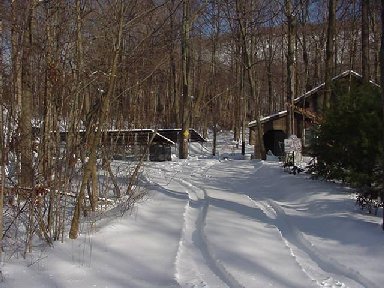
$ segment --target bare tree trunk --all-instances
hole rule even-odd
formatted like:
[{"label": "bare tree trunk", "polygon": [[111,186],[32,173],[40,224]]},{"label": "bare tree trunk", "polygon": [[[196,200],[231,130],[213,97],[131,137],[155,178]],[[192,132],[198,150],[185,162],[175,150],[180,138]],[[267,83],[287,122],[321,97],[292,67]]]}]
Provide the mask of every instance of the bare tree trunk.
[{"label": "bare tree trunk", "polygon": [[31,57],[33,41],[32,34],[33,25],[32,27],[34,8],[34,1],[30,1],[27,14],[27,28],[24,32],[23,43],[22,61],[23,65],[22,70],[22,98],[20,116],[20,151],[21,165],[20,186],[32,188],[34,179],[33,178],[34,173],[32,165],[32,109],[33,105],[32,100],[32,74]]},{"label": "bare tree trunk", "polygon": [[[384,29],[382,29],[381,36],[380,58],[380,68],[381,72],[380,75],[381,93],[381,99],[383,123],[384,123],[384,88],[383,90],[384,84]],[[381,0],[381,24],[383,28],[384,26],[384,0]],[[384,210],[383,213],[383,219],[382,228],[384,231]],[[381,194],[381,198],[383,201],[384,197],[384,191],[382,191]],[[384,144],[384,131],[382,135],[383,142]]]},{"label": "bare tree trunk", "polygon": [[[260,122],[261,110],[261,102],[256,95],[256,90],[255,86],[256,82],[254,78],[252,58],[248,43],[247,30],[247,19],[244,19],[245,15],[244,14],[246,10],[245,3],[238,0],[236,2],[236,7],[237,19],[239,27],[240,37],[240,43],[243,66],[242,64],[241,68],[243,72],[240,77],[241,82],[240,87],[244,86],[245,76],[247,77],[248,81],[249,95],[257,100],[256,102],[255,113],[258,133],[257,134],[255,146],[255,157],[261,159],[265,159],[266,157],[263,139],[263,133],[262,126]],[[245,121],[247,105],[246,103],[244,87],[241,94],[243,99],[243,106],[241,111],[242,115],[243,122],[242,123],[243,135],[245,134]],[[245,154],[245,137],[243,136],[242,153]],[[252,1],[250,4],[250,11],[252,11],[253,3]]]},{"label": "bare tree trunk", "polygon": [[286,104],[287,110],[287,119],[286,126],[287,126],[286,130],[288,135],[292,135],[295,134],[294,127],[294,115],[293,102],[295,90],[295,73],[294,69],[295,65],[295,18],[293,12],[292,4],[291,0],[286,0],[285,3],[286,14],[288,26],[288,32],[287,63],[287,106]]},{"label": "bare tree trunk", "polygon": [[[176,127],[178,128],[180,124],[180,117],[179,106],[180,100],[177,93],[178,89],[177,85],[177,74],[175,54],[175,43],[176,39],[175,30],[176,30],[174,21],[174,15],[170,15],[170,37],[169,42],[170,42],[169,46],[170,68],[170,73],[169,90],[170,98],[172,99],[173,107],[171,114],[171,119]],[[174,0],[173,0],[170,12],[171,14],[174,7]]]},{"label": "bare tree trunk", "polygon": [[[240,95],[239,104],[239,115],[241,125],[242,147],[242,154],[245,155],[245,136],[244,138],[245,127],[246,99],[245,82],[246,72],[248,73],[251,68],[250,61],[250,56],[247,49],[247,39],[248,41],[247,32],[248,34],[247,27],[246,11],[245,2],[238,0],[236,0],[236,12],[237,20],[239,28],[239,49],[240,55],[239,78],[239,97]],[[253,83],[249,83],[250,87]]]},{"label": "bare tree trunk", "polygon": [[[32,149],[32,116],[33,118],[32,109],[33,105],[32,94],[33,79],[32,68],[33,28],[35,1],[30,1],[28,6],[27,19],[26,23],[28,26],[24,32],[23,39],[23,52],[22,61],[23,65],[22,72],[22,98],[20,116],[20,159],[21,165],[20,186],[23,188],[28,188],[33,189],[34,181],[33,158]],[[29,216],[25,249],[24,254],[32,251],[32,240],[35,228],[35,214],[34,203],[29,198]]]},{"label": "bare tree trunk", "polygon": [[[382,29],[381,36],[380,58],[380,68],[381,72],[380,75],[381,75],[380,79],[380,83],[382,88],[381,91],[382,109],[383,115],[382,115],[384,118],[384,88],[383,90],[384,84],[384,29]],[[381,0],[381,22],[383,28],[384,26],[384,0]],[[384,134],[383,137],[384,139]]]},{"label": "bare tree trunk", "polygon": [[[15,108],[16,111],[13,111],[13,113],[19,113],[21,108],[22,90],[22,51],[21,44],[19,39],[20,33],[17,28],[17,17],[18,11],[17,2],[12,1],[12,21],[13,23],[11,32],[12,60],[13,69],[12,70],[12,78],[14,94]],[[12,115],[15,117],[16,119],[16,115]]]},{"label": "bare tree trunk", "polygon": [[302,2],[302,12],[301,21],[300,25],[302,30],[301,37],[298,37],[299,41],[301,41],[302,45],[302,55],[304,67],[304,83],[303,85],[304,91],[309,91],[311,86],[310,84],[309,77],[309,70],[310,68],[309,64],[309,59],[310,57],[308,51],[308,47],[307,42],[308,40],[308,36],[305,30],[306,25],[308,21],[309,15],[309,7],[310,1],[307,0]]},{"label": "bare tree trunk", "polygon": [[246,58],[246,49],[245,45],[246,45],[245,35],[246,31],[244,31],[243,38],[241,42],[243,45],[241,48],[241,54],[242,64],[240,67],[240,91],[239,89],[240,94],[239,105],[239,109],[241,128],[241,134],[242,146],[241,144],[242,155],[244,155],[245,147],[245,125],[246,103],[246,99],[245,82],[245,78],[246,70],[251,68],[249,66],[245,67],[247,59]]},{"label": "bare tree trunk", "polygon": [[380,31],[380,26],[378,22],[379,20],[376,13],[372,13],[372,33],[374,36],[375,41],[373,47],[374,45],[373,51],[374,49],[373,56],[373,69],[372,74],[373,72],[373,77],[372,77],[375,82],[378,83],[380,82],[380,59],[379,61],[380,55],[380,34],[379,29]]},{"label": "bare tree trunk", "polygon": [[54,189],[55,187],[53,181],[57,179],[58,171],[54,171],[52,160],[55,154],[57,160],[59,156],[55,153],[56,149],[54,139],[54,115],[58,113],[54,113],[53,86],[55,67],[53,55],[53,50],[55,46],[53,39],[54,37],[54,24],[55,18],[52,14],[51,3],[44,3],[47,5],[46,9],[48,17],[46,25],[47,44],[45,76],[45,96],[44,103],[45,109],[44,113],[42,145],[39,145],[41,158],[40,163],[41,168],[40,169],[45,180],[50,189],[47,225],[49,232],[53,230],[54,207],[56,202]]},{"label": "bare tree trunk", "polygon": [[[314,65],[314,69],[312,79],[313,83],[319,84],[321,78],[320,76],[321,74],[321,69],[322,55],[320,46],[321,44],[317,43],[320,41],[316,41],[315,44],[315,50]],[[317,98],[320,98],[318,107],[322,107],[320,108],[322,109],[324,101],[324,97],[323,95],[319,95],[321,96]]]},{"label": "bare tree trunk", "polygon": [[363,81],[365,82],[369,82],[369,0],[368,0],[361,1],[362,16],[361,27],[362,35],[361,33],[362,49],[362,73]]},{"label": "bare tree trunk", "polygon": [[148,155],[149,150],[157,133],[157,130],[155,130],[152,135],[150,139],[148,139],[148,143],[143,152],[141,157],[140,157],[139,161],[135,167],[135,168],[130,178],[127,189],[126,194],[126,195],[130,195],[128,196],[133,197],[133,187],[134,185],[137,181],[139,174],[140,169]]},{"label": "bare tree trunk", "polygon": [[[113,44],[113,50],[111,62],[111,66],[109,72],[108,89],[105,95],[101,95],[100,111],[97,112],[98,119],[96,119],[96,123],[89,125],[93,129],[90,131],[89,156],[89,160],[85,163],[84,174],[78,195],[76,200],[76,204],[69,234],[70,239],[76,239],[78,236],[82,203],[84,202],[85,190],[91,177],[93,177],[94,185],[96,181],[94,170],[96,166],[97,154],[98,146],[101,140],[102,132],[104,126],[107,119],[108,106],[114,92],[117,68],[122,38],[124,19],[125,6],[123,0],[119,0],[118,32]],[[90,200],[94,202],[92,205],[96,208],[97,194],[92,190],[93,194]]]},{"label": "bare tree trunk", "polygon": [[3,29],[2,20],[0,17],[0,110],[1,108],[0,115],[0,170],[1,168],[0,175],[1,179],[0,186],[0,282],[4,281],[3,280],[2,268],[3,266],[3,240],[2,242],[3,236],[3,214],[4,200],[5,178],[5,166],[6,164],[5,159],[4,124],[4,110],[3,105],[4,101],[3,94],[3,51],[2,46],[3,48]]},{"label": "bare tree trunk", "polygon": [[183,0],[183,15],[181,51],[182,49],[182,101],[181,106],[182,120],[182,124],[179,147],[179,159],[187,159],[189,150],[189,127],[188,127],[190,112],[192,112],[187,109],[190,109],[190,64],[191,60],[190,55],[190,15],[190,4],[189,0]]},{"label": "bare tree trunk", "polygon": [[121,198],[121,191],[115,176],[111,168],[110,161],[108,159],[104,159],[105,163],[104,162],[104,166],[108,173],[114,187],[114,194],[116,198]]},{"label": "bare tree trunk", "polygon": [[[241,102],[240,100],[242,92],[241,91],[241,74],[242,68],[241,61],[233,61],[235,62],[233,64],[237,79],[238,86],[237,84],[238,90],[238,95],[234,95],[233,99],[234,113],[234,139],[238,144],[240,139],[241,115]],[[241,49],[240,38],[241,40],[240,32],[236,32],[238,33],[235,46],[235,57],[241,59]]]},{"label": "bare tree trunk", "polygon": [[217,104],[218,100],[214,98],[216,93],[217,93],[216,88],[216,83],[217,50],[218,40],[220,33],[220,11],[218,1],[214,1],[212,9],[214,14],[212,17],[213,25],[212,45],[211,57],[210,70],[210,76],[209,91],[210,99],[213,99],[212,102],[213,112],[212,110],[213,132],[212,155],[214,156],[216,155],[217,137],[217,128],[219,115],[218,106]]},{"label": "bare tree trunk", "polygon": [[[68,134],[67,149],[70,153],[67,152],[68,159],[71,159],[73,154],[77,158],[78,156],[76,152],[71,150],[77,145],[79,132],[79,116],[78,97],[81,92],[81,82],[83,65],[82,36],[82,24],[81,9],[80,0],[76,0],[76,31],[77,35],[76,40],[76,72],[75,70],[76,86],[75,97],[71,98],[70,106],[69,129]],[[88,182],[89,175],[88,177],[89,172],[85,170],[83,173],[83,177],[74,212],[72,219],[71,228],[69,234],[69,238],[73,239],[77,238],[80,223],[80,217],[83,203],[84,199],[84,190]],[[74,166],[74,163],[68,162],[69,166]]]},{"label": "bare tree trunk", "polygon": [[273,57],[273,52],[272,37],[269,33],[268,38],[268,44],[267,69],[267,73],[268,93],[268,115],[271,115],[274,111],[274,101],[275,101],[273,93],[273,86],[272,79],[273,71],[272,73]]},{"label": "bare tree trunk", "polygon": [[328,22],[327,35],[326,48],[325,71],[325,81],[324,96],[323,111],[327,110],[330,106],[331,95],[332,93],[331,89],[332,79],[334,72],[334,45],[335,41],[336,19],[336,10],[337,0],[329,0],[328,15]]}]

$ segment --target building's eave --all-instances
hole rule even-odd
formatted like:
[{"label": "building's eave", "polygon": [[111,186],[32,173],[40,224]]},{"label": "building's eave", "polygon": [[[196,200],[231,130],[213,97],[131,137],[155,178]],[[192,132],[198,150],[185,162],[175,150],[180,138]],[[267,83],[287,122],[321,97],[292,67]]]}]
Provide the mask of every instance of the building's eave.
[{"label": "building's eave", "polygon": [[169,143],[167,144],[176,145],[176,143],[168,138],[164,136],[158,132],[157,131],[156,136],[160,137],[160,138],[165,140],[165,141]]},{"label": "building's eave", "polygon": [[[314,93],[321,89],[325,86],[325,83],[323,83],[319,85],[308,91],[302,95],[294,99],[294,103],[296,103],[300,101],[302,99],[306,98],[310,96]],[[343,78],[350,75],[355,77],[356,78],[362,79],[362,75],[352,70],[347,70],[339,74],[332,78],[332,81],[342,78]],[[378,84],[371,80],[369,82],[373,85],[379,87],[380,87]]]},{"label": "building's eave", "polygon": [[[308,91],[302,95],[294,99],[294,103],[298,102],[302,99],[304,99],[310,96],[321,89],[325,86],[325,82],[321,84]],[[277,113],[272,114],[268,116],[262,117],[260,117],[260,123],[262,124],[269,121],[270,120],[275,118],[277,119],[286,115],[288,110],[284,110]],[[351,75],[351,76],[362,79],[362,76],[358,73],[352,70],[348,70],[339,74],[332,78],[332,81]],[[254,120],[250,122],[249,121],[248,127],[251,128],[257,126],[257,122],[258,121]],[[373,85],[379,87],[381,86],[371,80],[369,82]]]},{"label": "building's eave", "polygon": [[[264,123],[269,121],[270,120],[274,118],[279,118],[285,116],[287,114],[287,110],[284,110],[279,112],[268,116],[262,117],[260,119],[260,123]],[[248,127],[250,128],[258,125],[256,120],[253,121],[249,122]]]}]

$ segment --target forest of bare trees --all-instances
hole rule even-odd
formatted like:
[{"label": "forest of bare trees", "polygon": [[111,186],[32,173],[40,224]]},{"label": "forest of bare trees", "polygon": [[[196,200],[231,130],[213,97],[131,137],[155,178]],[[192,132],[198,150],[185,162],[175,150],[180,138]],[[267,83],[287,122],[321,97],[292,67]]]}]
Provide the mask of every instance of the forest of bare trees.
[{"label": "forest of bare trees", "polygon": [[[40,237],[49,243],[62,238],[67,232],[72,239],[78,237],[80,216],[99,208],[98,169],[109,169],[98,165],[98,158],[108,158],[108,149],[102,152],[99,145],[105,129],[157,128],[183,128],[182,144],[187,142],[189,126],[198,130],[206,136],[208,130],[224,129],[233,131],[234,140],[245,142],[244,131],[249,121],[286,109],[286,104],[309,89],[343,71],[351,69],[376,82],[380,83],[380,45],[382,38],[381,1],[341,0],[282,0],[270,1],[248,0],[25,0],[2,0],[0,8],[0,100],[2,107],[0,122],[1,136],[1,188],[0,203],[13,217],[4,224],[3,240],[12,237],[12,225],[19,221],[25,223],[24,252],[30,251],[33,237]],[[59,131],[68,131],[68,139],[63,146]],[[180,148],[180,158],[188,157],[188,148]],[[67,194],[75,209],[67,209]],[[71,219],[69,232],[65,228],[65,221]],[[79,138],[79,130],[87,131],[84,138]]]}]

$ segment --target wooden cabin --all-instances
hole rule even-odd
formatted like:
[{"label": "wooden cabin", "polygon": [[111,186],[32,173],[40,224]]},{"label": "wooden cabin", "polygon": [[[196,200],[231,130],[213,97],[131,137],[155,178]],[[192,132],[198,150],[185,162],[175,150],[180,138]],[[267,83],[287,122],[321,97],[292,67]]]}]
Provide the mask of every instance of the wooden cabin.
[{"label": "wooden cabin", "polygon": [[[308,147],[311,134],[311,128],[322,120],[319,111],[322,106],[321,97],[324,93],[325,83],[322,84],[294,99],[294,115],[293,134],[302,139],[303,147]],[[287,124],[287,110],[285,110],[259,119],[262,127],[264,145],[266,152],[271,151],[274,155],[279,156],[284,155],[284,140],[288,134],[286,130]],[[333,85],[337,83],[338,87],[349,89],[351,89],[357,85],[363,85],[362,76],[352,70],[348,70],[338,75],[332,79]],[[253,130],[257,133],[257,121],[253,121],[248,124],[249,129]],[[250,143],[255,145],[255,155],[259,155],[256,150],[258,146],[256,143]],[[331,94],[331,104],[334,99],[335,95]],[[379,86],[373,82],[369,82],[373,85]]]}]

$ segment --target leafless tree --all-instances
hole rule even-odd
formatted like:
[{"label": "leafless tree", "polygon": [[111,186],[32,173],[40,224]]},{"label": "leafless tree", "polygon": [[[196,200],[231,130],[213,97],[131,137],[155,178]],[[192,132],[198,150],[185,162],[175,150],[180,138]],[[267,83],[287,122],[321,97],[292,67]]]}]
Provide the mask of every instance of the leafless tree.
[{"label": "leafless tree", "polygon": [[[11,213],[3,215],[4,235],[16,238],[25,245],[25,252],[30,249],[33,236],[48,241],[63,239],[66,232],[65,219],[72,219],[71,238],[77,238],[82,214],[98,210],[100,169],[103,169],[113,183],[116,198],[124,196],[113,173],[111,157],[116,147],[101,145],[107,129],[174,127],[183,129],[180,146],[180,158],[188,158],[187,132],[190,127],[200,129],[207,137],[209,128],[233,129],[235,141],[242,137],[242,153],[245,153],[245,133],[247,122],[284,109],[288,101],[290,117],[288,132],[293,134],[292,99],[326,79],[326,91],[331,91],[330,80],[335,74],[347,69],[363,70],[363,76],[379,80],[382,76],[379,57],[381,34],[379,1],[339,1],[333,0],[311,1],[306,0],[262,1],[227,0],[223,1],[185,0],[142,1],[134,0],[93,1],[65,0],[36,1],[9,0],[1,2],[2,33],[0,89],[2,106],[1,141],[2,148],[1,167],[15,167],[6,178],[3,170],[1,191],[7,200],[11,190],[24,195],[19,197]],[[253,135],[256,157],[264,158],[262,130],[259,125],[259,135]],[[66,207],[76,203],[75,216]],[[60,131],[68,133],[66,141],[62,141]],[[133,175],[127,175],[127,182],[134,183]],[[319,106],[327,106],[329,94]],[[29,234],[21,236],[21,224]],[[98,159],[103,160],[103,166],[97,166]],[[36,197],[36,190],[45,195]],[[9,204],[5,201],[5,211]]]},{"label": "leafless tree", "polygon": [[326,51],[325,74],[325,88],[324,103],[322,103],[323,111],[330,107],[331,91],[331,81],[333,76],[334,70],[334,47],[335,43],[336,15],[336,10],[337,0],[329,0],[328,7],[328,23],[327,34]]},{"label": "leafless tree", "polygon": [[183,11],[182,34],[181,44],[182,68],[182,85],[181,118],[181,131],[179,147],[179,158],[184,159],[188,158],[188,151],[189,147],[188,143],[189,135],[189,127],[188,123],[190,112],[190,99],[191,79],[190,70],[191,66],[190,35],[191,24],[190,9],[191,9],[189,0],[183,0]]},{"label": "leafless tree", "polygon": [[83,208],[83,204],[85,196],[85,192],[89,180],[92,176],[92,191],[89,197],[92,209],[95,212],[98,199],[96,171],[98,146],[101,140],[102,132],[106,123],[109,103],[113,95],[115,84],[118,61],[120,55],[124,21],[125,6],[122,0],[115,1],[116,9],[115,17],[117,30],[112,43],[112,51],[110,63],[110,67],[108,73],[108,87],[105,95],[101,95],[100,103],[98,105],[92,113],[96,113],[96,118],[91,119],[88,125],[89,137],[88,141],[89,149],[89,158],[85,164],[83,177],[78,195],[76,200],[76,204],[69,234],[70,238],[74,239],[78,237],[81,211]]},{"label": "leafless tree", "polygon": [[296,40],[295,33],[296,20],[293,14],[292,0],[285,0],[285,14],[286,12],[288,30],[287,37],[287,98],[287,133],[292,136],[295,133],[294,128],[294,118],[293,101],[296,89],[295,86],[296,82],[295,81],[295,38]]},{"label": "leafless tree", "polygon": [[369,0],[365,0],[367,1],[361,1],[361,7],[362,15],[361,28],[362,34],[361,32],[362,62],[362,73],[363,81],[368,82],[370,77],[369,76]]},{"label": "leafless tree", "polygon": [[3,66],[3,31],[2,27],[3,27],[1,15],[0,16],[0,104],[0,110],[1,108],[0,115],[0,170],[1,168],[0,175],[0,217],[0,266],[1,264],[0,271],[0,283],[3,278],[2,270],[3,262],[2,264],[3,254],[3,243],[2,239],[3,231],[3,217],[4,199],[5,177],[5,165],[6,163],[4,158],[5,154],[4,153],[5,149],[4,144],[4,109],[3,105],[4,101],[3,94],[3,77],[2,72],[4,67]]},{"label": "leafless tree", "polygon": [[[383,123],[384,123],[384,88],[383,90],[384,84],[384,72],[383,74],[384,68],[384,29],[382,29],[381,36],[380,58],[380,71],[381,69],[380,83],[382,88],[381,91],[381,99]],[[384,0],[382,0],[381,3],[381,24],[383,28],[384,26]],[[383,220],[382,227],[384,231],[384,212],[383,214]],[[382,190],[381,197],[383,200],[384,198],[384,193]],[[384,131],[382,137],[384,142]]]}]

